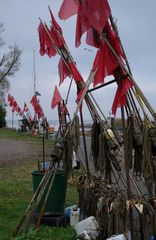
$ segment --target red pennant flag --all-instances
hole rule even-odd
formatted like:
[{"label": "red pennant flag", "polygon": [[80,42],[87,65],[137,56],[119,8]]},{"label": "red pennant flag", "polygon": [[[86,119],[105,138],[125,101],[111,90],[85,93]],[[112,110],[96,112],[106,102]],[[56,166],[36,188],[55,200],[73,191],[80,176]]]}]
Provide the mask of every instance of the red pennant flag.
[{"label": "red pennant flag", "polygon": [[121,86],[118,86],[114,100],[112,107],[112,113],[115,117],[117,109],[118,107],[122,107],[126,106],[127,99],[126,95],[128,90],[131,88],[132,88],[133,84],[128,78],[124,79],[123,79],[121,83]]},{"label": "red pennant flag", "polygon": [[64,19],[65,20],[72,16],[73,15],[77,14],[78,12],[78,5],[77,1],[73,0],[64,0],[62,4],[58,14],[60,19]]},{"label": "red pennant flag", "polygon": [[28,112],[28,108],[25,102],[24,103],[23,112]]},{"label": "red pennant flag", "polygon": [[45,40],[46,48],[46,54],[50,57],[52,57],[56,55],[57,53],[56,49],[54,48],[52,40],[50,39],[50,35],[51,36],[55,44],[54,36],[53,38],[52,33],[46,26],[46,28],[49,33],[49,36],[47,32],[46,34],[46,42]]},{"label": "red pennant flag", "polygon": [[54,40],[53,37],[50,31],[46,25],[45,26],[41,23],[40,22],[38,29],[39,38],[40,44],[40,54],[42,57],[45,53],[50,57],[55,56],[57,52],[56,51],[53,45],[52,40],[51,40],[49,35],[51,35],[51,36],[54,41],[54,44],[56,40],[56,36]]},{"label": "red pennant flag", "polygon": [[77,46],[78,48],[81,43],[81,38],[82,36],[91,26],[88,21],[86,17],[85,16],[84,11],[85,13],[85,8],[83,8],[84,6],[83,4],[79,4],[77,19],[76,28],[75,44],[76,48]]},{"label": "red pennant flag", "polygon": [[30,102],[34,108],[34,110],[36,113],[38,117],[39,120],[41,118],[45,116],[44,115],[41,105],[40,107],[39,99],[38,101],[35,95],[34,95],[31,100]]},{"label": "red pennant flag", "polygon": [[71,75],[69,70],[66,65],[62,59],[61,57],[58,65],[58,71],[60,79],[60,81],[59,85],[61,85],[66,77],[70,76]]},{"label": "red pennant flag", "polygon": [[[12,111],[12,112],[16,112],[17,110],[18,105],[17,104],[16,100],[14,100],[12,104],[12,108],[13,106]],[[10,104],[10,106],[11,106],[11,105]]]},{"label": "red pennant flag", "polygon": [[87,44],[94,47],[99,48],[100,48],[100,37],[98,32],[92,28],[91,28],[87,31],[86,42]]},{"label": "red pennant flag", "polygon": [[45,46],[46,38],[46,34],[45,29],[42,23],[40,21],[40,23],[38,27],[39,40],[40,44],[40,55],[43,56],[46,52]]},{"label": "red pennant flag", "polygon": [[64,40],[62,36],[62,30],[61,28],[55,19],[53,14],[49,6],[49,9],[51,17],[52,22],[52,26],[50,30],[50,34],[52,38],[54,41],[54,42],[58,48],[62,47],[64,44]]},{"label": "red pennant flag", "polygon": [[109,75],[112,75],[114,70],[118,67],[119,64],[115,57],[106,43],[101,43],[101,45],[100,49],[97,53],[95,58],[93,66],[93,70],[95,70],[97,67],[97,71],[95,75],[93,86],[95,87],[96,85],[104,83],[104,78]]},{"label": "red pennant flag", "polygon": [[50,14],[52,23],[54,28],[62,34],[62,29],[61,28],[55,19],[53,14],[50,8],[51,7],[48,7],[49,9]]},{"label": "red pennant flag", "polygon": [[[77,96],[76,103],[78,104],[81,99],[85,89],[85,87],[84,85],[80,91],[78,91]],[[80,107],[80,112],[82,112],[82,103]]]},{"label": "red pennant flag", "polygon": [[77,82],[79,81],[82,82],[83,82],[83,79],[81,75],[78,71],[74,63],[70,62],[72,63],[69,63],[70,68],[74,79],[76,83]]},{"label": "red pennant flag", "polygon": [[38,116],[38,120],[39,119],[44,117],[44,115],[43,111],[40,105],[38,104],[35,109],[36,112]]},{"label": "red pennant flag", "polygon": [[30,102],[34,108],[37,104],[37,99],[35,95],[34,95],[31,100]]},{"label": "red pennant flag", "polygon": [[117,34],[113,29],[111,25],[108,23],[110,22],[108,22],[105,28],[105,30],[107,37],[109,40],[112,46],[118,55],[124,59],[125,59],[125,55],[122,50],[121,47],[120,43],[119,38],[117,35]]},{"label": "red pennant flag", "polygon": [[84,13],[86,17],[87,18],[90,25],[91,26],[98,31],[101,32],[104,28],[111,14],[111,11],[108,3],[107,0],[88,0],[88,4],[86,4],[85,13]]},{"label": "red pennant flag", "polygon": [[15,100],[13,96],[11,96],[10,101],[10,107],[13,107],[14,105]]},{"label": "red pennant flag", "polygon": [[62,98],[56,85],[55,87],[52,100],[51,104],[51,108],[54,109],[57,105],[59,103],[62,101]]}]

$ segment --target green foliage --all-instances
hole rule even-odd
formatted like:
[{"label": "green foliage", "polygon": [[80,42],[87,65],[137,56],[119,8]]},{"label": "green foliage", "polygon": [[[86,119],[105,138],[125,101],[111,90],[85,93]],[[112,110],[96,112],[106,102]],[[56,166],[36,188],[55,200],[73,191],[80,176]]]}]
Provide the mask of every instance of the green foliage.
[{"label": "green foliage", "polygon": [[4,128],[6,126],[6,122],[5,118],[6,116],[6,112],[5,108],[1,105],[0,106],[0,128]]}]

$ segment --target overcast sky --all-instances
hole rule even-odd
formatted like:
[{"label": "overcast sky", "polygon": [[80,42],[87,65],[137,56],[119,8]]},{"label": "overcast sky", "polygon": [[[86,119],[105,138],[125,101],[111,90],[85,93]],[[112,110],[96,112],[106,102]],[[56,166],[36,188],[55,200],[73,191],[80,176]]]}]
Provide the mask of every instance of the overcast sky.
[{"label": "overcast sky", "polygon": [[[39,45],[37,28],[39,23],[39,17],[49,24],[50,20],[48,9],[48,4],[63,30],[65,39],[81,73],[86,81],[90,71],[95,54],[95,52],[84,50],[85,48],[90,49],[84,42],[77,50],[74,46],[75,34],[75,16],[63,22],[58,19],[58,11],[63,0],[30,0],[26,1],[18,0],[0,0],[1,5],[0,10],[0,22],[4,22],[5,26],[5,30],[3,37],[7,45],[17,43],[23,50],[23,54],[21,60],[21,66],[20,71],[16,73],[15,77],[10,79],[11,87],[9,93],[14,96],[22,109],[25,101],[32,111],[30,100],[33,94],[33,48],[36,48],[36,88],[41,94],[40,101],[44,112],[48,119],[57,119],[57,110],[52,110],[50,106],[54,88],[59,82],[57,65],[59,60],[59,55],[49,59],[47,56],[40,57],[39,52]],[[109,0],[113,17],[117,20],[118,30],[130,64],[134,77],[145,95],[156,110],[156,78],[155,74],[156,66],[156,16],[155,12],[156,8],[156,0],[133,0],[129,1],[123,0]],[[117,85],[113,85],[104,88],[96,93],[95,96],[106,116],[109,114]],[[68,107],[72,114],[75,108],[75,100],[76,96],[75,87],[74,85],[71,93]],[[69,79],[66,79],[59,89],[63,98],[65,98],[67,93],[67,89],[69,85]],[[7,118],[11,120],[11,109],[7,106]],[[90,117],[86,110],[86,118]]]}]

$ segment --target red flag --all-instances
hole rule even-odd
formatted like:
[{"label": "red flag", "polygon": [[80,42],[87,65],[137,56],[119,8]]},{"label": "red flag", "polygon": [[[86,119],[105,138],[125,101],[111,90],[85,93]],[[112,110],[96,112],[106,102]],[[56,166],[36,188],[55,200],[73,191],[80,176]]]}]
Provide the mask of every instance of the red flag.
[{"label": "red flag", "polygon": [[99,34],[95,29],[91,28],[87,31],[86,42],[87,44],[94,47],[99,48],[100,48],[100,38]]},{"label": "red flag", "polygon": [[61,57],[58,65],[58,71],[60,79],[60,81],[59,85],[61,85],[66,77],[70,76],[71,75],[69,70],[66,65],[62,59]]},{"label": "red flag", "polygon": [[62,34],[62,29],[61,28],[55,19],[53,14],[50,8],[51,7],[48,7],[49,9],[50,14],[52,23],[54,28]]},{"label": "red flag", "polygon": [[108,38],[112,46],[118,55],[124,59],[125,59],[125,55],[122,50],[120,43],[119,38],[117,35],[117,34],[113,29],[111,25],[108,23],[110,22],[108,22],[105,28],[105,31]]},{"label": "red flag", "polygon": [[55,56],[57,52],[56,51],[54,47],[51,38],[50,40],[50,36],[51,36],[55,44],[56,38],[56,36],[54,40],[53,37],[49,29],[46,25],[44,26],[41,21],[41,23],[39,25],[38,30],[40,45],[40,54],[42,57],[45,53],[50,57]]},{"label": "red flag", "polygon": [[40,107],[39,99],[38,101],[35,95],[34,95],[31,100],[30,102],[34,108],[34,110],[36,113],[38,117],[39,120],[41,118],[45,116],[44,115],[41,105]]},{"label": "red flag", "polygon": [[34,95],[31,100],[30,102],[34,108],[37,104],[37,99],[35,95]]},{"label": "red flag", "polygon": [[101,46],[96,55],[93,66],[93,70],[95,70],[97,67],[97,71],[95,75],[93,86],[95,87],[96,85],[104,83],[104,78],[109,75],[112,75],[114,70],[118,67],[119,64],[115,57],[106,43],[101,43]]},{"label": "red flag", "polygon": [[85,9],[85,15],[88,20],[88,21],[90,25],[91,26],[98,31],[101,32],[105,26],[111,14],[111,11],[108,3],[107,0],[87,0],[88,2]]},{"label": "red flag", "polygon": [[60,19],[64,19],[65,20],[72,16],[73,15],[77,14],[78,12],[78,5],[77,1],[73,0],[64,0],[62,4],[58,14]]},{"label": "red flag", "polygon": [[14,97],[9,94],[8,93],[8,98],[7,99],[9,103],[10,107],[14,106],[13,105],[14,100],[15,101]]},{"label": "red flag", "polygon": [[[12,104],[12,108],[13,106],[12,111],[13,112],[17,111],[17,107],[18,107],[16,100],[14,100]],[[10,106],[11,106],[11,105],[10,104]]]},{"label": "red flag", "polygon": [[52,25],[50,30],[50,34],[52,38],[54,41],[54,42],[58,48],[62,47],[64,44],[64,40],[62,36],[62,30],[61,28],[55,19],[53,14],[49,6],[50,16],[51,14]]},{"label": "red flag", "polygon": [[44,26],[41,21],[38,27],[39,40],[40,44],[40,55],[43,56],[46,52],[45,46],[46,38],[46,34]]},{"label": "red flag", "polygon": [[[76,103],[78,104],[81,99],[85,89],[85,87],[84,85],[80,91],[78,91],[77,96]],[[81,102],[80,108],[80,112],[82,112],[82,104]]]},{"label": "red flag", "polygon": [[39,103],[38,104],[35,108],[35,110],[38,116],[38,119],[42,118],[43,116],[44,118],[44,114],[42,109]]},{"label": "red flag", "polygon": [[24,101],[24,105],[23,112],[28,112],[28,108],[25,102]]},{"label": "red flag", "polygon": [[56,85],[55,87],[52,100],[51,104],[51,108],[54,109],[57,105],[59,103],[62,101],[62,98]]},{"label": "red flag", "polygon": [[[54,56],[58,53],[57,52],[53,45],[52,38],[55,44],[54,36],[53,38],[51,31],[52,30],[47,29],[49,28],[47,26],[46,28],[49,33],[49,36],[47,32],[46,34],[46,42],[45,40],[46,48],[46,54],[50,57]],[[50,37],[51,35],[52,39]]]},{"label": "red flag", "polygon": [[121,86],[118,86],[115,97],[113,102],[112,109],[112,114],[115,115],[116,115],[116,112],[118,107],[122,107],[126,106],[127,99],[126,95],[128,90],[131,88],[132,88],[133,84],[128,78],[124,79],[123,79],[121,83]]},{"label": "red flag", "polygon": [[61,36],[52,26],[50,30],[50,32],[49,30],[52,40],[53,38],[54,45],[55,43],[57,47],[60,48],[64,45],[64,39],[62,38],[62,34]]},{"label": "red flag", "polygon": [[92,27],[98,31],[101,32],[105,26],[111,14],[111,11],[108,3],[107,0],[84,0],[80,2],[81,1],[71,0],[64,0],[59,12],[59,17],[62,19],[66,19],[75,14],[77,14],[76,32],[75,43],[76,48],[80,45],[81,41],[81,37],[88,29]]},{"label": "red flag", "polygon": [[81,75],[78,71],[74,63],[70,62],[69,64],[73,77],[76,83],[78,81],[83,82],[83,79]]},{"label": "red flag", "polygon": [[78,47],[81,43],[81,39],[82,35],[92,26],[88,23],[88,19],[85,17],[84,12],[85,9],[83,4],[79,4],[77,19],[76,28],[75,42],[75,46]]}]

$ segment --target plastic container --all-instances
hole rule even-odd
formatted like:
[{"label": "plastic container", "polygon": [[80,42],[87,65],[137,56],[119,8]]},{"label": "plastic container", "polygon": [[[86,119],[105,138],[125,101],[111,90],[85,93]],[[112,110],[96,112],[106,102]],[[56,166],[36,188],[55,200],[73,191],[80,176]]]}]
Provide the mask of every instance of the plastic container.
[{"label": "plastic container", "polygon": [[78,207],[76,210],[72,210],[71,212],[70,223],[71,226],[75,226],[79,221],[80,217],[80,210]]},{"label": "plastic container", "polygon": [[126,240],[126,238],[124,234],[119,234],[121,235],[116,235],[109,238],[106,239],[108,240]]},{"label": "plastic container", "polygon": [[84,231],[86,231],[88,235],[89,235],[91,239],[96,239],[98,237],[99,233],[99,225],[97,221],[94,216],[91,216],[82,221],[78,223],[74,226],[74,228],[77,234],[77,238],[81,237],[84,233]]},{"label": "plastic container", "polygon": [[50,161],[45,161],[44,163],[42,162],[40,163],[40,167],[43,171],[43,165],[45,170],[49,169],[50,165]]},{"label": "plastic container", "polygon": [[[56,212],[63,213],[64,211],[65,201],[67,185],[67,176],[62,171],[58,171],[55,176],[55,178],[47,200],[47,203],[45,208],[45,212],[51,213]],[[45,173],[37,171],[33,171],[32,173],[33,181],[33,188],[34,192],[35,192],[41,180]],[[37,213],[39,212],[41,208],[48,189],[50,183],[49,183],[45,190],[45,191],[41,199],[41,201],[37,209]]]},{"label": "plastic container", "polygon": [[65,212],[68,220],[71,226],[73,226],[79,222],[80,216],[80,210],[77,205],[73,205],[65,209]]}]

